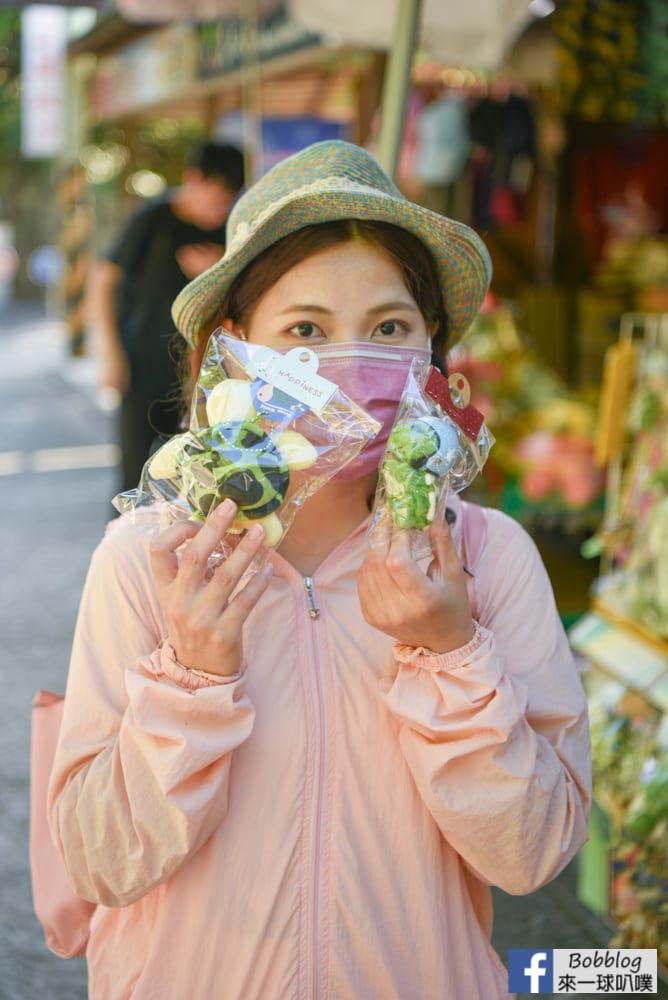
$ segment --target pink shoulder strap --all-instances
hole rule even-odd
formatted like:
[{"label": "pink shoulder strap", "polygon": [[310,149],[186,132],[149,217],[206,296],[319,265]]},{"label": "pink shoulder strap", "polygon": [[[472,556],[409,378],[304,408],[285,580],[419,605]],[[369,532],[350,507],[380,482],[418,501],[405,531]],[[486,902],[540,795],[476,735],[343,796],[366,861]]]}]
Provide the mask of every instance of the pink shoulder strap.
[{"label": "pink shoulder strap", "polygon": [[462,505],[462,537],[464,564],[466,568],[473,576],[467,576],[467,586],[472,613],[472,617],[477,618],[478,612],[477,600],[475,588],[475,570],[485,545],[487,530],[487,514],[485,509],[479,505],[467,502]]}]

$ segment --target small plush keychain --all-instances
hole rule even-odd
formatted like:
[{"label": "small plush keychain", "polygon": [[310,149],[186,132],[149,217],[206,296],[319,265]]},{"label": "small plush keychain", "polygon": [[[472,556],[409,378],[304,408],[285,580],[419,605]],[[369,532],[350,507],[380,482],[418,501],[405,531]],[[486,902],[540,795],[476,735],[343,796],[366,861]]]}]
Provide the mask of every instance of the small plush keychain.
[{"label": "small plush keychain", "polygon": [[[188,429],[168,440],[146,462],[137,488],[119,493],[112,501],[117,510],[149,532],[158,532],[174,520],[189,519],[203,521],[226,497],[235,501],[238,511],[230,531],[238,535],[255,523],[264,525],[268,547],[278,546],[299,507],[378,434],[381,425],[331,381],[318,374],[319,361],[316,353],[302,346],[281,354],[263,345],[250,345],[220,328],[211,335],[193,391]],[[228,553],[228,542],[223,540],[214,560]]]},{"label": "small plush keychain", "polygon": [[436,417],[417,417],[395,425],[390,435],[382,468],[387,499],[395,523],[398,527],[423,529],[433,521],[435,515],[439,480],[451,470],[459,456],[459,441],[456,431],[447,420]]},{"label": "small plush keychain", "polygon": [[236,379],[225,379],[211,393],[205,406],[210,425],[172,438],[153,456],[148,465],[148,475],[155,480],[167,480],[184,496],[190,507],[192,519],[202,520],[226,498],[234,500],[239,510],[231,530],[242,531],[255,521],[264,525],[268,545],[278,544],[284,529],[275,512],[286,500],[291,471],[305,469],[316,463],[318,457],[316,449],[303,435],[293,430],[267,430],[267,409],[275,416],[277,404],[270,404],[275,391]]},{"label": "small plush keychain", "polygon": [[469,485],[482,468],[494,439],[485,425],[483,417],[470,403],[470,388],[465,377],[457,372],[447,378],[436,369],[416,359],[411,368],[381,465],[371,530],[371,542],[378,524],[389,518],[396,527],[420,532],[429,527],[442,507],[449,491],[458,492]]}]

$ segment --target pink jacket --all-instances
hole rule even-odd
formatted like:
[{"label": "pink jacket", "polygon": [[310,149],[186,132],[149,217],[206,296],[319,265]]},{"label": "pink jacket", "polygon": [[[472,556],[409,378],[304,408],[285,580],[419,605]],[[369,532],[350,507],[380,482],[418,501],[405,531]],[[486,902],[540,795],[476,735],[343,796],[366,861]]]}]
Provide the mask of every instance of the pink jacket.
[{"label": "pink jacket", "polygon": [[[49,805],[51,828],[78,893],[97,902],[88,951],[90,995],[95,1000],[182,1000],[494,1000],[507,996],[507,974],[491,946],[491,884],[515,894],[529,893],[559,873],[586,838],[590,772],[587,706],[542,563],[529,536],[503,513],[489,510],[487,542],[474,575],[480,625],[467,647],[439,656],[397,645],[364,622],[359,608],[355,577],[366,545],[363,525],[327,558],[312,578],[319,617],[312,617],[305,582],[285,560],[273,553],[275,576],[246,626],[244,671],[218,684],[183,669],[170,654],[149,568],[146,536],[124,521],[106,536],[94,555],[83,596],[69,675],[61,743],[50,785]],[[455,499],[457,543],[466,507]]]}]

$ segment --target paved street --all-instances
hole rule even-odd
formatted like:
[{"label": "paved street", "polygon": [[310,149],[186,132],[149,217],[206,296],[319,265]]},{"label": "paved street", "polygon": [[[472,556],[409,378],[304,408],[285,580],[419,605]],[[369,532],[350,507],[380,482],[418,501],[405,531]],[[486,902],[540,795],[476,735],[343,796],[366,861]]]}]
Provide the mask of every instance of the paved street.
[{"label": "paved street", "polygon": [[[39,687],[63,691],[77,605],[88,561],[111,510],[108,502],[115,489],[112,418],[99,407],[92,385],[91,361],[74,359],[68,356],[61,324],[46,320],[37,305],[23,305],[0,311],[0,397],[4,419],[0,424],[0,628],[3,692],[0,722],[0,887],[0,1000],[84,1000],[86,994],[85,964],[79,960],[62,961],[46,951],[40,927],[33,915],[28,866],[28,775],[31,699]],[[601,947],[609,941],[609,932],[573,899],[571,870],[554,884],[528,898],[516,899],[497,893],[495,944],[505,962],[508,948]],[[191,1000],[227,1000],[223,998],[195,997]],[[404,1000],[439,1000],[437,996]]]},{"label": "paved street", "polygon": [[[0,424],[0,605],[3,693],[0,726],[0,783],[3,807],[0,817],[0,1000],[75,1000],[86,997],[85,963],[79,960],[64,962],[45,949],[41,929],[33,915],[27,859],[29,726],[31,699],[41,687],[64,690],[72,628],[89,556],[103,529],[114,481],[112,467],[85,467],[92,458],[87,450],[68,452],[61,449],[113,442],[111,419],[96,406],[90,389],[89,362],[68,358],[61,325],[43,320],[40,310],[26,307],[0,313],[0,396],[4,418]],[[74,468],[48,468],[58,464]]]}]

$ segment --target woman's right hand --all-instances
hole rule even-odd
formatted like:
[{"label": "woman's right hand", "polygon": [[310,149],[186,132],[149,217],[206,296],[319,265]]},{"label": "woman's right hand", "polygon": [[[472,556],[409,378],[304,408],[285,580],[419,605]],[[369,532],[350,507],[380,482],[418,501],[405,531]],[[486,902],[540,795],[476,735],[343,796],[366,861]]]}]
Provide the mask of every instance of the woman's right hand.
[{"label": "woman's right hand", "polygon": [[182,521],[170,526],[150,546],[150,557],[158,598],[167,624],[168,638],[181,665],[225,676],[237,673],[242,663],[242,626],[268,584],[273,570],[270,564],[251,574],[246,582],[235,592],[243,575],[263,546],[265,535],[263,527],[255,524],[246,532],[230,555],[211,572],[208,560],[233,523],[237,506],[227,498],[204,522]]}]

